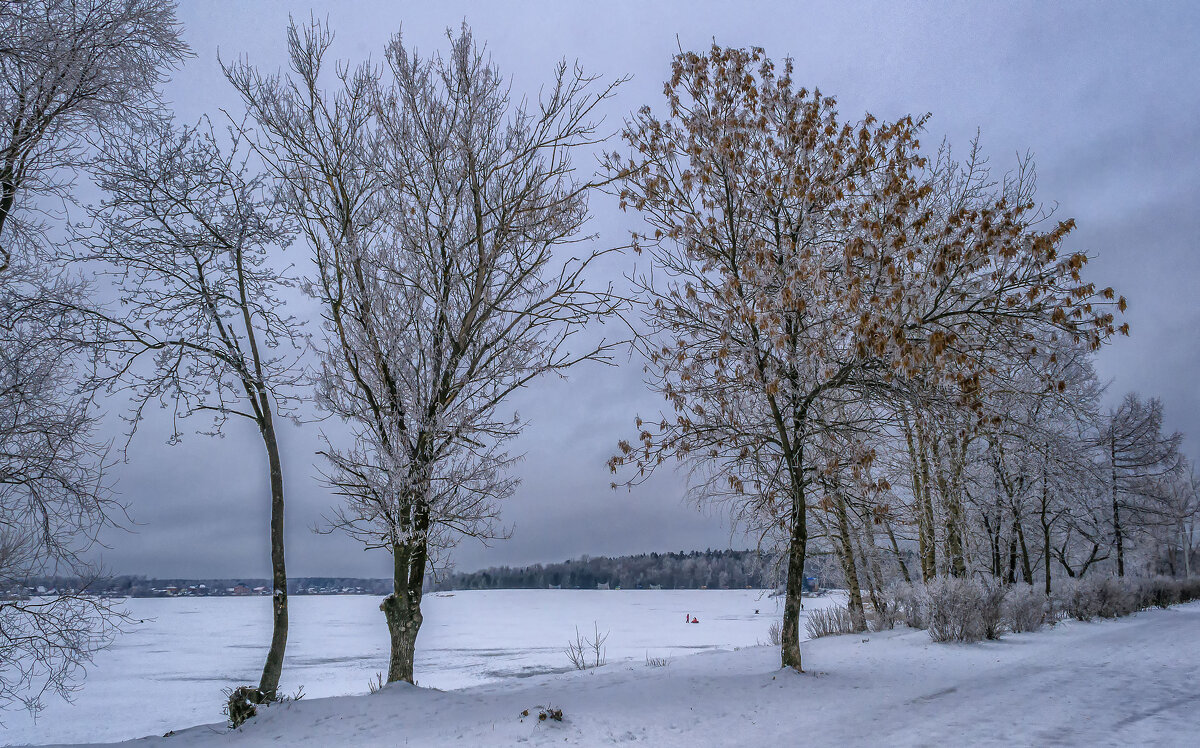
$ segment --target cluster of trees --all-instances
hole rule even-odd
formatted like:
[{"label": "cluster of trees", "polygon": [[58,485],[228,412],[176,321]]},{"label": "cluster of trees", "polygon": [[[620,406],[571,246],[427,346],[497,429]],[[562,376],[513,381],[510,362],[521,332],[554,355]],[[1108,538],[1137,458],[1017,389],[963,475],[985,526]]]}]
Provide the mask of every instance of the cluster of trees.
[{"label": "cluster of trees", "polygon": [[[180,595],[195,596],[220,596],[268,593],[272,591],[270,579],[252,578],[148,578],[143,575],[113,575],[98,579],[63,576],[36,576],[25,579],[20,586],[0,590],[0,597],[33,597],[43,590],[47,593],[72,594],[85,592],[94,595],[143,598]],[[288,581],[288,593],[296,595],[319,594],[388,594],[392,580],[345,577],[291,577]]]},{"label": "cluster of trees", "polygon": [[[651,386],[669,403],[665,411],[636,420],[637,438],[622,442],[610,465],[626,485],[638,483],[664,463],[685,463],[698,500],[728,503],[734,519],[785,551],[786,602],[781,643],[783,665],[801,668],[798,640],[799,586],[809,553],[819,548],[839,559],[855,620],[865,626],[863,590],[877,596],[891,563],[906,580],[984,574],[1009,581],[1081,575],[1110,563],[1123,576],[1135,546],[1148,546],[1141,565],[1167,562],[1187,574],[1197,502],[1196,481],[1178,454],[1179,434],[1162,434],[1162,404],[1130,395],[1112,412],[1103,412],[1092,361],[1095,351],[1129,328],[1116,320],[1126,300],[1086,279],[1087,255],[1064,247],[1074,222],[1054,219],[1036,201],[1034,169],[1026,158],[1004,177],[993,177],[977,141],[960,161],[946,144],[930,154],[918,142],[924,118],[842,120],[832,97],[794,85],[790,61],[778,66],[759,50],[713,48],[705,53],[683,52],[674,58],[664,117],[642,108],[623,131],[629,154],[611,153],[606,160],[622,205],[642,215],[647,228],[633,234],[633,249],[647,257],[651,269],[634,279],[645,333],[638,342]],[[916,544],[920,564],[908,564],[903,548]]]},{"label": "cluster of trees", "polygon": [[[1085,279],[1086,255],[1063,247],[1072,226],[1038,209],[1031,164],[994,180],[976,146],[964,163],[919,145],[924,118],[842,120],[832,97],[794,85],[790,62],[777,66],[760,49],[682,52],[673,59],[664,115],[642,107],[623,129],[627,153],[606,152],[594,178],[575,159],[601,145],[597,115],[616,87],[563,62],[535,100],[510,98],[507,81],[466,28],[449,33],[446,54],[421,57],[394,35],[378,64],[327,61],[333,33],[319,21],[288,27],[288,69],[266,75],[245,59],[223,68],[246,113],[222,126],[176,123],[157,94],[164,77],[188,56],[172,4],[146,0],[28,0],[0,3],[0,581],[59,574],[95,577],[85,559],[100,530],[123,515],[111,492],[109,446],[96,439],[96,397],[127,394],[130,439],[151,404],[203,421],[202,434],[249,423],[262,439],[273,615],[270,647],[258,685],[234,691],[250,705],[275,699],[287,644],[289,587],[284,550],[285,482],[276,429],[309,403],[344,422],[347,435],[325,439],[325,481],[341,499],[328,524],[392,555],[394,578],[381,606],[392,641],[388,679],[410,681],[428,571],[464,537],[501,538],[498,509],[517,487],[509,445],[524,425],[502,409],[510,395],[542,375],[609,358],[618,342],[579,334],[589,325],[634,307],[633,343],[667,411],[637,422],[637,438],[620,444],[611,466],[631,485],[670,461],[686,465],[696,500],[722,502],[779,557],[786,595],[782,663],[800,668],[798,621],[807,557],[836,556],[853,595],[878,587],[889,563],[909,578],[984,572],[1010,578],[1163,562],[1190,573],[1196,485],[1178,455],[1178,437],[1161,434],[1161,405],[1135,398],[1104,414],[1089,357],[1117,333],[1125,300]],[[120,614],[96,597],[65,595],[50,601],[0,600],[0,700],[36,704],[46,689],[67,693],[78,668],[121,624]],[[631,246],[650,266],[633,275],[630,299],[593,277],[602,250],[585,230],[591,197],[606,190],[646,221]],[[286,301],[300,291],[320,304],[319,325],[292,317]],[[72,203],[74,178],[89,178],[102,197],[86,207]],[[709,586],[750,578],[746,567],[707,571]],[[281,249],[301,244],[311,262],[281,262]],[[609,570],[609,581],[636,587],[638,571]],[[66,221],[51,205],[80,210],[85,220]],[[916,543],[919,569],[904,560]]]},{"label": "cluster of trees", "polygon": [[434,584],[434,590],[521,589],[544,589],[550,587],[594,589],[599,585],[625,589],[648,589],[654,586],[666,589],[695,589],[767,588],[773,583],[773,560],[762,551],[716,550],[705,551],[642,554],[616,557],[588,556],[562,562],[521,567],[494,567],[467,573],[452,573]]}]

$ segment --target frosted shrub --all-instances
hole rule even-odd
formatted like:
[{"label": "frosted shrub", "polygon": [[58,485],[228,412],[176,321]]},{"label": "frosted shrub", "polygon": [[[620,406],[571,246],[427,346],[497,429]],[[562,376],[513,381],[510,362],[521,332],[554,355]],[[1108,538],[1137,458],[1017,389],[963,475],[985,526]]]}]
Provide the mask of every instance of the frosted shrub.
[{"label": "frosted shrub", "polygon": [[1179,582],[1180,591],[1180,602],[1189,602],[1195,600],[1200,599],[1200,577],[1194,577],[1182,580]]},{"label": "frosted shrub", "polygon": [[1142,607],[1152,607],[1167,608],[1182,601],[1182,586],[1179,581],[1165,577],[1156,577],[1142,582],[1141,587]]},{"label": "frosted shrub", "polygon": [[989,640],[998,639],[1003,632],[1005,626],[1004,603],[1010,588],[997,581],[990,579],[972,583],[977,592],[979,622],[983,637]]},{"label": "frosted shrub", "polygon": [[897,605],[897,616],[906,626],[917,629],[925,628],[924,609],[924,585],[903,583],[893,586],[889,593]]},{"label": "frosted shrub", "polygon": [[1138,582],[1131,580],[1127,582],[1121,579],[1113,577],[1105,577],[1098,579],[1094,578],[1087,580],[1083,584],[1094,584],[1098,615],[1107,618],[1114,618],[1128,615],[1138,610],[1140,599],[1138,591]]},{"label": "frosted shrub", "polygon": [[848,608],[844,606],[837,606],[829,608],[816,610],[808,614],[805,625],[810,638],[816,639],[825,636],[845,634],[854,632],[854,623]]},{"label": "frosted shrub", "polygon": [[1007,628],[1015,633],[1029,632],[1036,631],[1042,626],[1046,619],[1046,598],[1044,594],[1030,585],[1022,583],[1011,586],[1003,605],[1004,622]]},{"label": "frosted shrub", "polygon": [[871,630],[880,631],[893,629],[901,613],[899,601],[892,595],[886,592],[881,592],[877,598],[877,604],[873,604],[869,612],[869,622]]},{"label": "frosted shrub", "polygon": [[979,586],[971,581],[955,578],[937,578],[924,586],[925,618],[931,640],[939,642],[976,642],[984,636],[984,625],[981,615],[981,602],[982,592]]},{"label": "frosted shrub", "polygon": [[1089,621],[1099,615],[1100,606],[1095,585],[1089,581],[1085,581],[1073,578],[1069,578],[1060,581],[1054,588],[1054,595],[1058,607],[1071,617],[1080,621]]}]

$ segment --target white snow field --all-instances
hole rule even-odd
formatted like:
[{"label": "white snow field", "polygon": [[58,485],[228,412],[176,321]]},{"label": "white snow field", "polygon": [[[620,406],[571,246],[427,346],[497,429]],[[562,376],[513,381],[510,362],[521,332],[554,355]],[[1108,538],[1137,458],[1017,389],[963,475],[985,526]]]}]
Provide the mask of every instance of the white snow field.
[{"label": "white snow field", "polygon": [[[657,746],[827,745],[836,746],[922,745],[941,746],[1008,745],[1200,745],[1200,602],[1165,610],[1145,611],[1124,619],[1086,623],[1069,621],[1033,634],[1007,635],[1000,641],[966,645],[933,644],[925,631],[907,630],[826,638],[805,644],[805,675],[779,669],[776,648],[761,646],[675,657],[667,667],[647,667],[642,657],[583,672],[574,671],[505,679],[448,691],[394,684],[374,695],[305,700],[271,707],[236,732],[214,723],[132,743],[167,748],[188,746],[579,745],[637,744]],[[538,704],[563,710],[563,722],[537,721]],[[145,709],[156,708],[152,695],[141,702]]]},{"label": "white snow field", "polygon": [[[607,639],[608,662],[644,664],[647,656],[675,658],[704,649],[742,647],[767,641],[770,624],[779,616],[779,603],[760,590],[599,591],[559,590],[502,590],[427,594],[423,603],[424,623],[419,635],[416,672],[419,685],[448,690],[571,669],[564,650],[578,629],[590,638],[595,624]],[[72,705],[52,697],[36,723],[23,711],[0,712],[0,745],[119,741],[220,720],[223,688],[258,681],[270,633],[270,600],[263,597],[129,599],[125,606],[144,623],[98,655]],[[290,636],[281,690],[291,694],[303,686],[306,702],[319,697],[367,693],[369,679],[387,668],[388,638],[378,596],[293,596],[290,600]],[[805,599],[809,609],[843,601],[838,597]],[[688,613],[702,621],[694,626],[682,623]]]}]

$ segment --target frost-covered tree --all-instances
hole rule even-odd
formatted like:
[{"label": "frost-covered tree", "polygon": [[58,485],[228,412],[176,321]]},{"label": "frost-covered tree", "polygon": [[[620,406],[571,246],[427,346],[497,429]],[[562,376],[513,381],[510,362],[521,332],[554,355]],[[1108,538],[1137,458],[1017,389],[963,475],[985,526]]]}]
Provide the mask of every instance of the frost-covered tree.
[{"label": "frost-covered tree", "polygon": [[113,311],[89,310],[107,330],[102,341],[109,368],[107,379],[113,389],[130,389],[135,403],[129,420],[133,434],[148,403],[170,406],[176,419],[170,443],[180,440],[179,419],[198,414],[213,417],[201,433],[220,434],[231,417],[253,422],[265,449],[269,487],[270,524],[269,543],[273,583],[273,632],[256,699],[274,700],[282,669],[288,630],[287,581],[284,548],[284,480],[277,434],[278,420],[295,400],[302,375],[298,360],[305,343],[300,323],[289,314],[283,295],[296,282],[280,269],[271,251],[289,243],[293,235],[287,217],[264,176],[251,171],[246,149],[237,135],[223,148],[211,127],[175,127],[167,121],[153,121],[109,138],[100,158],[92,164],[92,178],[105,193],[99,204],[89,207],[91,222],[74,230],[76,258],[106,276],[117,299]]},{"label": "frost-covered tree", "polygon": [[1128,393],[1118,407],[1111,411],[1095,440],[1100,462],[1106,469],[1106,479],[1111,507],[1111,537],[1119,576],[1124,576],[1126,569],[1125,557],[1129,539],[1132,534],[1156,522],[1154,500],[1163,485],[1174,481],[1182,466],[1178,449],[1183,436],[1178,433],[1166,434],[1162,432],[1163,407],[1157,398],[1145,400],[1135,393]]},{"label": "frost-covered tree", "polygon": [[88,155],[87,143],[108,128],[156,108],[156,90],[166,69],[178,63],[187,53],[176,18],[174,3],[151,0],[11,0],[0,3],[0,271],[10,263],[12,248],[19,236],[32,241],[42,229],[39,198],[64,194],[72,179],[66,168],[78,166]]},{"label": "frost-covered tree", "polygon": [[[80,342],[81,320],[45,302],[79,301],[84,287],[74,279],[47,274],[42,263],[26,255],[17,244],[10,244],[8,266],[0,275],[0,592],[20,587],[31,577],[47,575],[75,576],[91,582],[102,572],[87,556],[102,530],[124,517],[124,507],[114,499],[106,474],[108,445],[96,436],[96,414],[89,389],[82,383],[92,351]],[[69,699],[93,654],[109,643],[124,621],[121,610],[101,598],[75,593],[27,599],[0,594],[0,710],[17,702],[36,713],[49,693]]]},{"label": "frost-covered tree", "polygon": [[506,82],[466,28],[450,37],[446,56],[420,57],[395,36],[387,46],[384,69],[340,67],[333,81],[321,77],[332,35],[319,25],[288,29],[292,71],[287,76],[264,76],[244,63],[226,69],[261,130],[260,149],[270,163],[312,250],[316,271],[310,291],[323,304],[326,336],[318,392],[319,404],[351,426],[351,442],[327,444],[328,479],[346,501],[331,523],[393,556],[394,592],[381,603],[392,641],[388,680],[412,682],[415,642],[421,623],[421,595],[428,565],[460,536],[491,538],[499,534],[498,506],[517,486],[508,470],[516,459],[504,447],[523,428],[516,416],[499,412],[507,397],[543,373],[562,372],[582,360],[604,358],[609,343],[570,345],[584,325],[613,311],[619,303],[608,290],[589,290],[584,274],[601,251],[566,248],[592,239],[582,234],[590,185],[577,179],[571,158],[576,149],[596,142],[593,112],[613,86],[594,89],[594,79],[563,63],[537,102],[511,103]]},{"label": "frost-covered tree", "polygon": [[[95,437],[96,417],[88,375],[94,359],[93,332],[86,319],[67,310],[81,306],[90,294],[86,282],[61,270],[62,255],[46,198],[68,198],[74,168],[89,157],[87,145],[111,129],[156,108],[155,89],[165,70],[185,56],[173,4],[139,0],[11,0],[0,3],[0,587],[7,588],[33,575],[58,574],[92,580],[100,571],[86,559],[101,530],[123,516],[123,507],[114,500],[105,476],[107,445]],[[50,598],[0,601],[0,708],[17,701],[36,711],[47,693],[69,696],[94,652],[108,643],[122,621],[119,609],[89,595],[61,595]]]},{"label": "frost-covered tree", "polygon": [[1020,184],[993,187],[978,159],[961,166],[947,158],[931,162],[919,152],[920,119],[842,121],[832,97],[794,86],[790,61],[777,68],[761,51],[713,47],[709,52],[676,54],[666,87],[667,111],[661,118],[644,106],[623,131],[633,155],[610,154],[606,163],[621,181],[620,204],[641,214],[650,229],[634,233],[633,247],[649,257],[651,271],[635,277],[646,335],[641,346],[651,387],[668,399],[671,412],[638,421],[638,440],[621,444],[612,469],[628,466],[635,481],[673,457],[692,466],[695,490],[705,498],[732,501],[744,516],[770,518],[788,547],[782,655],[783,666],[801,668],[798,633],[800,594],[809,533],[808,510],[819,481],[848,459],[830,446],[860,438],[861,409],[908,386],[946,389],[975,412],[994,361],[1030,351],[1038,335],[1054,330],[1094,347],[1116,330],[1096,288],[1079,277],[1087,256],[1059,251],[1070,221],[1039,228],[1043,217]]}]

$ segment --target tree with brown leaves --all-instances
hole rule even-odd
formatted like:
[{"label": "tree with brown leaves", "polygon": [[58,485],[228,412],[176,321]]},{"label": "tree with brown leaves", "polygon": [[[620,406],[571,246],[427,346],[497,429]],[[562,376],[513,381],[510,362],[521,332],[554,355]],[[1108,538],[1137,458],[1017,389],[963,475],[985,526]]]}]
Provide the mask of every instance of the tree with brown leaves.
[{"label": "tree with brown leaves", "polygon": [[731,501],[741,521],[774,524],[787,548],[782,664],[800,670],[799,629],[800,595],[809,530],[808,506],[825,491],[820,482],[853,461],[865,476],[873,451],[831,449],[861,438],[871,404],[913,383],[952,389],[963,403],[980,403],[995,360],[1034,348],[1038,337],[1056,331],[1095,347],[1116,331],[1101,293],[1079,277],[1087,256],[1058,252],[1072,225],[1069,221],[1038,229],[1042,216],[1027,195],[1014,188],[990,189],[982,174],[944,159],[931,162],[918,149],[923,117],[881,122],[869,114],[856,124],[840,119],[834,98],[794,85],[790,60],[778,66],[761,51],[714,47],[705,53],[684,52],[674,56],[662,119],[646,106],[632,117],[623,133],[632,154],[606,156],[609,172],[620,177],[620,204],[641,214],[649,229],[633,233],[633,249],[649,257],[650,270],[634,276],[645,332],[640,344],[650,387],[664,396],[671,408],[645,424],[639,417],[636,443],[622,442],[610,466],[631,468],[633,484],[671,458],[692,466],[693,490],[704,499]]}]

